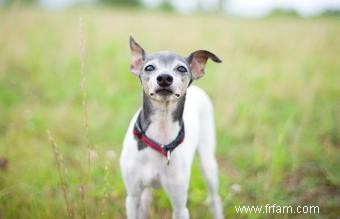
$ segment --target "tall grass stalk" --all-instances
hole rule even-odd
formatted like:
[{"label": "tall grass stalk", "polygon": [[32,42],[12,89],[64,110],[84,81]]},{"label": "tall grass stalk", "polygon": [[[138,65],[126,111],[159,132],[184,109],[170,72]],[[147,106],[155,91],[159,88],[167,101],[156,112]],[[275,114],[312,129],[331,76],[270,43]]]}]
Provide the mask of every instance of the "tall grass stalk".
[{"label": "tall grass stalk", "polygon": [[[90,180],[91,176],[91,150],[89,134],[88,115],[87,93],[87,79],[85,73],[85,41],[84,24],[82,16],[80,16],[79,19],[79,34],[80,38],[79,45],[80,70],[80,84],[82,95],[83,118],[84,138],[85,136],[84,145],[87,149],[88,169],[88,180]],[[83,184],[84,183],[81,183],[80,188],[82,204],[81,203],[82,209],[82,218],[86,218],[85,194],[85,188]]]},{"label": "tall grass stalk", "polygon": [[87,218],[86,215],[85,197],[85,191],[84,186],[82,182],[82,180],[79,187],[80,196],[81,200],[81,213],[82,219],[86,219]]},{"label": "tall grass stalk", "polygon": [[110,172],[109,174],[109,169],[110,161],[108,158],[107,161],[105,163],[104,170],[105,168],[104,185],[104,190],[103,192],[104,196],[101,202],[101,212],[100,210],[101,217],[104,217],[107,210],[107,208],[110,194],[109,196],[109,192],[108,190],[109,186],[109,179],[108,179]]},{"label": "tall grass stalk", "polygon": [[84,143],[88,150],[88,163],[89,173],[91,173],[91,167],[90,150],[91,150],[89,138],[89,134],[88,115],[87,92],[87,79],[85,73],[85,40],[84,29],[83,18],[79,16],[79,25],[80,43],[79,47],[80,51],[80,79],[81,77],[80,85],[82,93],[82,97],[83,117],[83,122],[84,134],[85,138]]},{"label": "tall grass stalk", "polygon": [[71,205],[68,197],[67,184],[65,178],[65,171],[63,168],[63,161],[62,156],[60,153],[56,142],[52,136],[50,131],[48,130],[46,130],[47,135],[52,147],[53,152],[56,163],[56,165],[59,177],[61,188],[62,188],[63,196],[65,202],[68,215],[71,217],[73,216],[73,209]]}]

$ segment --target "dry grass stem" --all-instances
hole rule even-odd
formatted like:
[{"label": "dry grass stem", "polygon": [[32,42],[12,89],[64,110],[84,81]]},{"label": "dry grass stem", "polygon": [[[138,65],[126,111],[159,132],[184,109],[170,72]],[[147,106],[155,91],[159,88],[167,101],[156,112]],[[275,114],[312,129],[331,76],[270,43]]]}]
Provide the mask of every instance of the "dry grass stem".
[{"label": "dry grass stem", "polygon": [[61,186],[65,203],[66,205],[68,215],[71,217],[73,216],[73,210],[70,204],[68,196],[66,180],[65,179],[65,175],[63,169],[63,165],[62,156],[58,150],[58,147],[56,142],[52,136],[50,131],[48,129],[46,132],[49,140],[51,144],[55,160]]},{"label": "dry grass stem", "polygon": [[85,40],[84,27],[83,18],[79,16],[79,21],[80,41],[80,46],[80,74],[81,80],[80,84],[82,93],[82,97],[83,117],[83,122],[84,134],[85,138],[84,143],[88,150],[88,162],[89,172],[91,172],[91,168],[90,151],[91,147],[90,146],[89,135],[88,114],[87,92],[87,79],[85,73]]},{"label": "dry grass stem", "polygon": [[81,200],[82,216],[83,219],[84,219],[88,218],[86,216],[86,212],[85,197],[85,191],[83,183],[81,182],[79,189]]}]

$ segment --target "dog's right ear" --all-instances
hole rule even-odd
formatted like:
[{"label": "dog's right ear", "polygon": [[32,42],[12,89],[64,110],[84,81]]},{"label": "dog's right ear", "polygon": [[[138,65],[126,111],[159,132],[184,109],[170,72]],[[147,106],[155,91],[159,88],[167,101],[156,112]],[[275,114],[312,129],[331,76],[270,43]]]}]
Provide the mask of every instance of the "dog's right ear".
[{"label": "dog's right ear", "polygon": [[145,52],[143,48],[134,40],[132,36],[130,36],[129,40],[131,52],[131,64],[130,68],[133,73],[139,76],[141,69],[145,56]]}]

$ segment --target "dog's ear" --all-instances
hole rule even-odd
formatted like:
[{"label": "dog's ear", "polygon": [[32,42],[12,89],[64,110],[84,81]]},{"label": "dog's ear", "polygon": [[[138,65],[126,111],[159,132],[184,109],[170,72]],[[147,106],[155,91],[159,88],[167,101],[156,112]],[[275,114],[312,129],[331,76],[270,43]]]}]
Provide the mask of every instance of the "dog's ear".
[{"label": "dog's ear", "polygon": [[137,75],[139,75],[145,56],[145,52],[143,48],[134,40],[132,36],[130,36],[129,41],[131,52],[131,64],[130,68],[133,73]]},{"label": "dog's ear", "polygon": [[212,61],[219,63],[223,62],[214,54],[208,51],[204,50],[197,50],[189,55],[187,59],[188,62],[190,66],[193,78],[193,79],[197,79],[203,76],[204,74],[204,70],[206,63],[209,57]]}]

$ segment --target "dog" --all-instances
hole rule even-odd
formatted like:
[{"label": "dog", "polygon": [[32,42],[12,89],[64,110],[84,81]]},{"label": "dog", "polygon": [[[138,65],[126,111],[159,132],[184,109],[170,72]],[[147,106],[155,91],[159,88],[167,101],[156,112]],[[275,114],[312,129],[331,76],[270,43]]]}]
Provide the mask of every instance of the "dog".
[{"label": "dog", "polygon": [[149,204],[152,198],[152,188],[162,187],[170,199],[173,211],[172,219],[189,219],[189,212],[187,208],[187,201],[192,162],[196,151],[200,161],[200,166],[207,183],[212,210],[215,219],[223,219],[223,211],[218,189],[218,169],[215,157],[215,128],[212,103],[206,93],[202,89],[190,84],[204,75],[204,68],[208,59],[218,63],[222,62],[217,56],[207,50],[198,50],[192,53],[187,57],[183,57],[173,52],[163,51],[152,54],[147,53],[130,35],[131,63],[131,71],[138,76],[143,88],[143,104],[133,117],[130,123],[124,139],[120,160],[121,171],[127,193],[126,204],[127,219],[147,218]]}]

